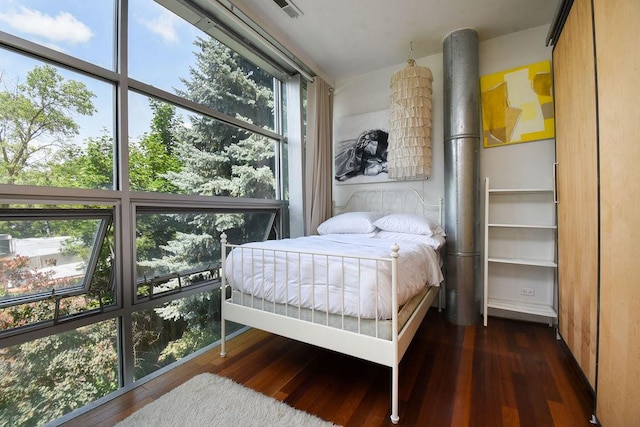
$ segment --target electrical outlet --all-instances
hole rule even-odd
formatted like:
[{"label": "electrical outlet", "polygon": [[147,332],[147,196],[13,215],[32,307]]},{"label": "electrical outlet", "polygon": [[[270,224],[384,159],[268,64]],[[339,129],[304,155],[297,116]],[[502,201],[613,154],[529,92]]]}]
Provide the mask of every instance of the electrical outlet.
[{"label": "electrical outlet", "polygon": [[521,288],[521,295],[528,296],[535,296],[535,289],[533,288]]}]

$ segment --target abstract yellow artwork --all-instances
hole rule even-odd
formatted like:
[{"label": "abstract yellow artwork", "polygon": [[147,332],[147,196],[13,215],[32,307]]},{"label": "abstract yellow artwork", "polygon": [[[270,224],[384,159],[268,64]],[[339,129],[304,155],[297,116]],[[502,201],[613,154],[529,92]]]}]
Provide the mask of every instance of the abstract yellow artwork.
[{"label": "abstract yellow artwork", "polygon": [[550,60],[536,63],[480,77],[484,148],[494,147],[503,145],[554,138],[554,116],[552,78]]}]

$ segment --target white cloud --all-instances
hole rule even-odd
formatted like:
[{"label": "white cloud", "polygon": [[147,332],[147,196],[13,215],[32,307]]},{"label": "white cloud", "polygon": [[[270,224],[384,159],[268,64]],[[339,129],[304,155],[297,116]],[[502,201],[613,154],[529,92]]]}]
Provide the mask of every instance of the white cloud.
[{"label": "white cloud", "polygon": [[13,28],[21,32],[39,36],[55,42],[77,44],[86,42],[93,37],[93,33],[90,28],[67,12],[62,12],[55,16],[48,15],[36,10],[29,9],[22,6],[18,11],[14,10],[4,13],[0,13],[0,20],[3,21]]},{"label": "white cloud", "polygon": [[174,15],[170,13],[164,13],[154,18],[147,20],[143,20],[142,23],[152,32],[160,36],[166,43],[176,43],[179,39],[176,28],[178,18]]}]

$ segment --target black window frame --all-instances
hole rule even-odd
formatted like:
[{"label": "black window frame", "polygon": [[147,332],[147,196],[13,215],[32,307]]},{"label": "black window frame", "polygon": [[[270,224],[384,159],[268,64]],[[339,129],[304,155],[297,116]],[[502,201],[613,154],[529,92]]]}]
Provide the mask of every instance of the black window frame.
[{"label": "black window frame", "polygon": [[10,298],[0,298],[0,309],[6,308],[18,305],[42,301],[54,297],[64,298],[88,293],[102,247],[105,243],[107,232],[113,221],[113,209],[79,208],[75,209],[71,208],[44,209],[32,208],[8,209],[4,208],[0,210],[0,221],[13,221],[64,220],[100,219],[100,223],[95,235],[94,240],[83,279],[80,285],[58,290],[53,289],[36,293]]},{"label": "black window frame", "polygon": [[[220,262],[206,267],[193,268],[154,276],[147,278],[136,278],[133,293],[134,305],[143,303],[170,295],[182,293],[186,288],[193,289],[209,287],[220,283]],[[206,207],[191,208],[187,207],[165,207],[138,205],[134,207],[134,216],[141,214],[234,214],[259,213],[269,214],[270,216],[262,238],[263,242],[271,236],[280,237],[280,233],[277,220],[281,215],[280,210],[272,208],[254,209],[235,207],[236,208]],[[211,279],[183,287],[181,281],[188,276],[201,273],[210,273]],[[178,280],[179,286],[175,289],[154,293],[152,288],[157,284],[161,284],[171,280]],[[151,290],[148,296],[141,296],[137,293],[139,286],[150,286]],[[135,246],[135,236],[133,242]],[[137,263],[137,258],[134,267]]]}]

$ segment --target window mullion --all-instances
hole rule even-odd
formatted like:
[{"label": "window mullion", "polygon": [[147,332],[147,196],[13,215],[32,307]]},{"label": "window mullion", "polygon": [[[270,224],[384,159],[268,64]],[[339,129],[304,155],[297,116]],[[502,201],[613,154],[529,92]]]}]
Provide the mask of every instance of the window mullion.
[{"label": "window mullion", "polygon": [[129,51],[128,47],[129,39],[129,0],[120,0],[116,21],[118,25],[116,49],[117,67],[120,80],[117,87],[116,118],[117,137],[114,163],[117,167],[116,174],[121,203],[116,214],[116,231],[115,235],[119,237],[118,242],[115,246],[116,256],[116,275],[117,281],[116,292],[124,310],[119,327],[119,364],[120,384],[125,386],[133,382],[135,367],[134,348],[132,325],[133,300],[135,289],[135,219],[130,197],[129,156],[129,63],[128,59]]}]

